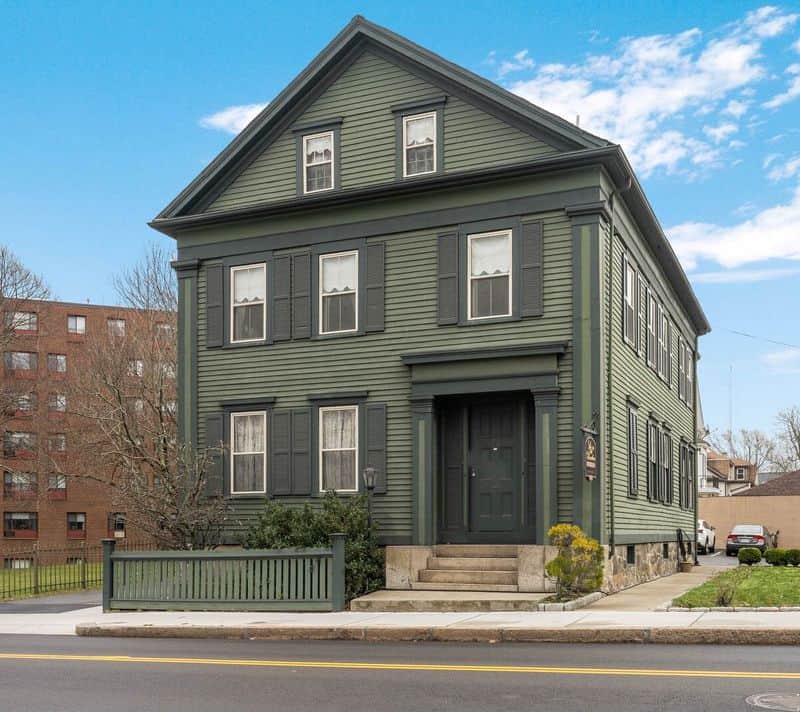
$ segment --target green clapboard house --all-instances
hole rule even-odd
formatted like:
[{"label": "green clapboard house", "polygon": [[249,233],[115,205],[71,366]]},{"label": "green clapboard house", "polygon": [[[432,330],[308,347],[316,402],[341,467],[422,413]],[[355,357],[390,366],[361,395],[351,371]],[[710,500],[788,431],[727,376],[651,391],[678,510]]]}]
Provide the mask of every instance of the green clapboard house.
[{"label": "green clapboard house", "polygon": [[541,545],[555,522],[574,522],[611,547],[672,551],[680,527],[691,537],[695,527],[696,356],[698,339],[710,326],[621,148],[585,131],[384,28],[357,16],[150,224],[178,242],[181,437],[200,446],[224,443],[225,449],[209,476],[209,493],[230,498],[237,514],[232,541],[271,497],[289,503],[314,502],[323,491],[363,492],[365,468],[375,472],[373,510],[386,544],[402,547],[450,544]]}]

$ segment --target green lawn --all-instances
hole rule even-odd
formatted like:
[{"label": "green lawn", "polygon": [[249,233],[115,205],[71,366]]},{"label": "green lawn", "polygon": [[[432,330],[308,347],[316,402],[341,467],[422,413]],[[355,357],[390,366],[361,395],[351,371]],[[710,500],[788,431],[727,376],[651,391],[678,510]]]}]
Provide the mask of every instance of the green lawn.
[{"label": "green lawn", "polygon": [[[61,564],[55,565],[40,566],[38,570],[38,591],[33,568],[21,569],[0,569],[0,600],[22,598],[50,592],[73,590],[82,588],[83,580],[82,566],[78,564]],[[102,563],[87,563],[85,577],[87,588],[99,588],[102,583]]]},{"label": "green lawn", "polygon": [[[753,607],[768,606],[800,606],[800,568],[788,567],[751,567],[741,566],[719,574],[673,601],[673,606],[689,608],[727,606]],[[720,602],[720,592],[727,592],[733,596],[729,602]]]}]

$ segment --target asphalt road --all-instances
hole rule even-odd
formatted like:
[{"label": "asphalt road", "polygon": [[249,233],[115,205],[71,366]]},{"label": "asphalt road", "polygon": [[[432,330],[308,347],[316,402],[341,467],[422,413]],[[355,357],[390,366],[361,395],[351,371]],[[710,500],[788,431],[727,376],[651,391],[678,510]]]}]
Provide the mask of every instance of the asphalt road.
[{"label": "asphalt road", "polygon": [[631,710],[698,710],[724,712],[755,709],[744,701],[750,695],[766,692],[793,694],[800,691],[800,648],[636,646],[403,644],[113,639],[31,636],[4,636],[0,638],[0,708],[17,712],[105,712],[109,710],[145,712],[246,712],[252,710],[378,712],[399,710],[403,712],[517,710],[616,712]]}]

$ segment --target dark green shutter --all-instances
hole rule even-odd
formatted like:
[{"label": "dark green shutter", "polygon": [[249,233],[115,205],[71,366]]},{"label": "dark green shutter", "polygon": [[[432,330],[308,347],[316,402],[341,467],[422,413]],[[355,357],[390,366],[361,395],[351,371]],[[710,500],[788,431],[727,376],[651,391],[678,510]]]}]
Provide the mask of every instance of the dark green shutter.
[{"label": "dark green shutter", "polygon": [[311,408],[300,408],[292,411],[291,465],[292,469],[292,495],[311,495],[312,474],[311,469]]},{"label": "dark green shutter", "polygon": [[292,308],[292,337],[295,339],[310,338],[311,331],[311,254],[307,252],[291,256]]},{"label": "dark green shutter", "polygon": [[458,324],[459,316],[459,264],[458,249],[459,237],[457,233],[447,233],[438,235],[438,324]]},{"label": "dark green shutter", "polygon": [[370,403],[365,406],[366,414],[365,420],[366,424],[366,446],[363,467],[373,467],[376,471],[376,480],[375,493],[385,493],[387,489],[386,462],[386,403]]},{"label": "dark green shutter", "polygon": [[268,473],[269,489],[270,494],[277,495],[287,495],[291,493],[291,410],[274,410],[271,416],[271,466]]},{"label": "dark green shutter", "polygon": [[532,223],[523,223],[522,228],[520,253],[520,280],[519,293],[520,315],[524,317],[529,316],[540,316],[543,312],[543,285],[542,262],[542,225],[539,221]]},{"label": "dark green shutter", "polygon": [[223,345],[224,331],[224,278],[223,265],[215,264],[206,267],[206,347],[219,347]]},{"label": "dark green shutter", "polygon": [[276,341],[290,340],[291,336],[291,297],[290,293],[291,277],[291,260],[289,256],[277,257],[273,262],[272,291],[272,308],[273,312],[272,323],[272,338]]},{"label": "dark green shutter", "polygon": [[366,308],[365,331],[369,332],[384,331],[384,291],[385,243],[380,243],[367,245],[365,290]]},{"label": "dark green shutter", "polygon": [[223,485],[224,479],[223,471],[224,465],[224,459],[222,451],[224,435],[224,413],[210,413],[206,417],[205,444],[207,448],[214,448],[219,450],[209,455],[206,471],[205,492],[206,496],[222,496],[224,489]]}]

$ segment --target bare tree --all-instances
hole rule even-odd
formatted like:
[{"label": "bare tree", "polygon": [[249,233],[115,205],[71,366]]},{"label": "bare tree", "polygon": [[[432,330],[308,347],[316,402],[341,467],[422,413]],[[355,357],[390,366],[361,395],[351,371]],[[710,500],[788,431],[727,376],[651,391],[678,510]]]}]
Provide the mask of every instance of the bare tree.
[{"label": "bare tree", "polygon": [[779,412],[776,419],[778,427],[776,455],[774,461],[777,469],[788,472],[800,469],[800,408],[792,407]]},{"label": "bare tree", "polygon": [[758,429],[741,429],[736,432],[711,430],[708,439],[712,447],[719,452],[726,453],[731,457],[742,459],[755,465],[758,472],[767,466],[771,466],[774,461],[776,450],[776,443],[774,438]]},{"label": "bare tree", "polygon": [[[178,440],[177,414],[176,283],[165,252],[154,246],[140,263],[120,275],[115,283],[121,298],[131,310],[126,312],[124,333],[96,335],[86,343],[85,361],[67,399],[79,425],[69,435],[74,442],[71,448],[83,454],[84,464],[70,469],[84,477],[105,481],[112,490],[115,503],[131,525],[169,548],[208,548],[217,545],[230,510],[224,500],[204,496],[206,473],[210,458],[219,455],[212,450],[199,452]],[[108,475],[98,474],[92,464],[103,461]]]},{"label": "bare tree", "polygon": [[39,309],[37,302],[49,298],[50,292],[43,278],[29,270],[6,246],[0,245],[0,319],[0,350],[3,354],[5,375],[0,390],[0,423],[5,423],[15,415],[21,398],[29,396],[27,384],[12,377],[14,369],[24,365],[29,367],[34,364],[23,364],[25,358],[36,359],[35,355],[28,356],[21,345],[19,354],[14,351],[15,344],[20,343],[20,338],[23,333],[31,330],[36,331],[36,325],[30,322],[31,314]]}]

